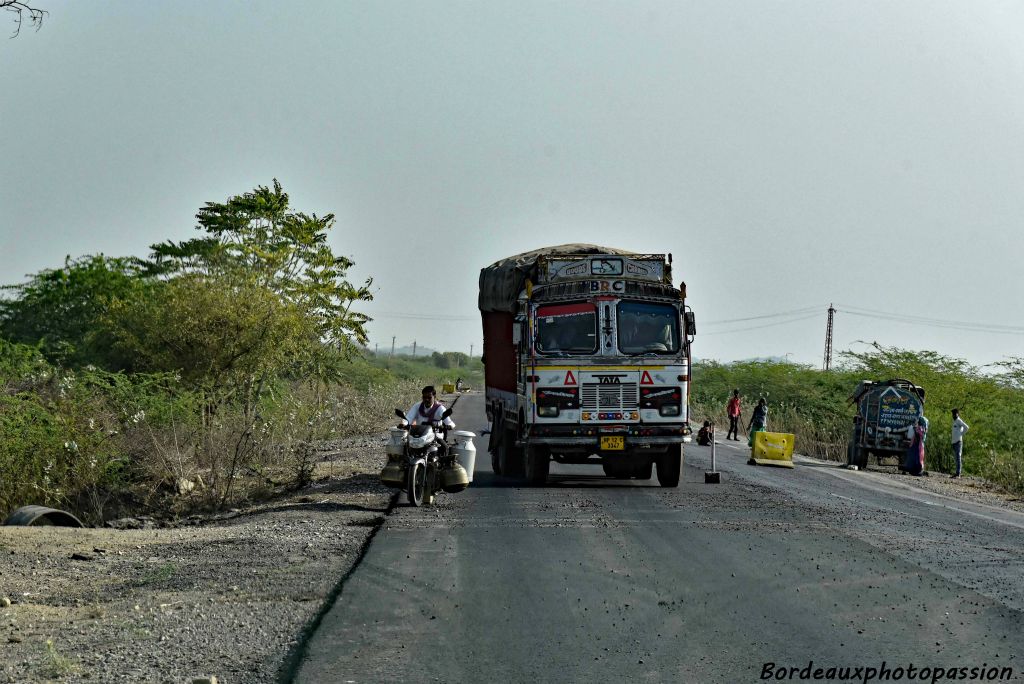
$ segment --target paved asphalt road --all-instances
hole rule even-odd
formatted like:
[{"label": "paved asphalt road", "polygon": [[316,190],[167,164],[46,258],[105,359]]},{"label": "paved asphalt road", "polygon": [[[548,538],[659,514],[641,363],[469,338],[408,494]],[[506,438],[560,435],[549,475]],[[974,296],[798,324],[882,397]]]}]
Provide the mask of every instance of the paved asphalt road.
[{"label": "paved asphalt road", "polygon": [[[677,489],[663,489],[651,482],[610,480],[593,467],[553,465],[551,483],[545,489],[513,485],[493,476],[481,438],[474,485],[461,495],[442,495],[434,508],[398,507],[390,516],[309,643],[295,682],[558,682],[571,681],[758,682],[766,662],[789,667],[908,667],[1012,667],[1017,682],[1024,676],[1024,515],[927,494],[891,478],[807,463],[793,470],[747,466],[745,449],[720,444],[718,455],[722,484],[704,485],[711,449],[688,444],[682,481]],[[456,420],[479,433],[485,422],[481,395],[469,395],[457,405]]]}]

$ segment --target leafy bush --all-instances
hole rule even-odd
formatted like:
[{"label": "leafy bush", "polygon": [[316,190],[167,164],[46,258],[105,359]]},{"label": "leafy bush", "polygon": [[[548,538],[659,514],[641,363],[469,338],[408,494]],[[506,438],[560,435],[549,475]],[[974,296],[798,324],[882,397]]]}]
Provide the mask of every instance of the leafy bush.
[{"label": "leafy bush", "polygon": [[70,371],[45,363],[34,349],[0,340],[0,473],[0,513],[30,503],[70,508],[92,522],[106,518],[110,504],[123,505],[126,488],[139,477],[134,456],[145,448],[144,429],[152,430],[196,414],[196,397],[180,390],[174,377],[166,374],[127,376],[94,369]]}]

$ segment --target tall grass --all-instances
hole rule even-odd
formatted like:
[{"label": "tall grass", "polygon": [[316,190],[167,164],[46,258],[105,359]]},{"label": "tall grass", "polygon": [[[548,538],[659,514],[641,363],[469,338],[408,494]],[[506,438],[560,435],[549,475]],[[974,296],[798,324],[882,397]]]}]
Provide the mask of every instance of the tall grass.
[{"label": "tall grass", "polygon": [[112,373],[91,368],[72,370],[50,364],[33,348],[0,340],[0,520],[19,505],[40,504],[68,509],[92,524],[135,513],[182,513],[197,508],[222,507],[265,495],[280,486],[301,486],[311,477],[316,441],[377,432],[393,420],[394,407],[408,408],[426,383],[438,385],[461,377],[471,385],[479,372],[479,359],[464,368],[438,368],[430,358],[353,359],[343,383],[327,387],[304,380],[277,379],[268,384],[254,412],[227,401],[212,408],[200,388],[185,385],[177,375]]}]

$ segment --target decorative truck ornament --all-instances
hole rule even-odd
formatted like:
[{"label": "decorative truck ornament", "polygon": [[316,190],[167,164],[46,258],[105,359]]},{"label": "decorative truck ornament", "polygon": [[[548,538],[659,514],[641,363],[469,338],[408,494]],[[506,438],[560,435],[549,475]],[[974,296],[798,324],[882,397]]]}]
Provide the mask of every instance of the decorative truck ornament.
[{"label": "decorative truck ornament", "polygon": [[509,478],[525,475],[532,484],[545,483],[551,462],[601,465],[609,477],[649,479],[656,464],[658,482],[665,487],[678,486],[684,438],[689,434],[688,404],[694,317],[685,300],[685,285],[672,283],[671,255],[638,254],[592,245],[574,244],[541,249],[503,259],[481,270],[479,300],[483,329],[487,411],[491,426],[489,448],[495,473]]}]

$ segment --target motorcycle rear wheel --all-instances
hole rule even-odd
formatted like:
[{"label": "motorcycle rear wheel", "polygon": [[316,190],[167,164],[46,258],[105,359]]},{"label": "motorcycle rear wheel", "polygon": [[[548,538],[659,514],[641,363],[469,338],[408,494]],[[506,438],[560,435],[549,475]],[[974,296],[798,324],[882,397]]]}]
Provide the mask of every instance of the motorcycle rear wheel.
[{"label": "motorcycle rear wheel", "polygon": [[408,471],[407,494],[407,498],[410,505],[414,507],[422,506],[427,497],[426,493],[427,481],[427,470],[425,465],[421,461],[411,465]]}]

